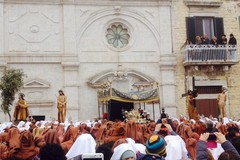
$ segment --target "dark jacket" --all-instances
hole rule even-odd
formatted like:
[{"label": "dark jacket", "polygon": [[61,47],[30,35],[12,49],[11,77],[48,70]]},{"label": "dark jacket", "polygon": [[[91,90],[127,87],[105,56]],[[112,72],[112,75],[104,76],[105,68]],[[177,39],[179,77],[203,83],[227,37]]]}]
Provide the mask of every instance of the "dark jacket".
[{"label": "dark jacket", "polygon": [[[200,141],[197,142],[196,149],[196,160],[207,160],[207,153],[206,142],[200,140]],[[221,145],[225,152],[226,151],[230,151],[236,154],[240,160],[240,156],[237,151],[231,143],[230,141],[227,141],[221,144]]]}]

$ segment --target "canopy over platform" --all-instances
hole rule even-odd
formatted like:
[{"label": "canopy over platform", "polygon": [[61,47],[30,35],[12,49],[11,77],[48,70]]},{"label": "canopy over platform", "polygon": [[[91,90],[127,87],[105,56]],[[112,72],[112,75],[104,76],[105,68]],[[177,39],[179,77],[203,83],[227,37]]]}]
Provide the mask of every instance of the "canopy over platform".
[{"label": "canopy over platform", "polygon": [[108,102],[112,100],[121,102],[140,103],[152,103],[153,105],[153,116],[154,114],[154,104],[159,104],[159,110],[161,110],[160,107],[160,101],[159,92],[158,83],[156,83],[156,88],[153,88],[153,84],[151,85],[152,87],[152,89],[145,90],[141,91],[125,92],[120,91],[114,88],[112,88],[112,84],[110,83],[108,86],[105,82],[100,89],[98,91],[98,97],[99,107],[98,105],[99,119],[100,117],[100,108],[102,108],[102,116],[104,112],[104,106],[106,109],[106,111],[108,111],[107,106],[108,108]]}]

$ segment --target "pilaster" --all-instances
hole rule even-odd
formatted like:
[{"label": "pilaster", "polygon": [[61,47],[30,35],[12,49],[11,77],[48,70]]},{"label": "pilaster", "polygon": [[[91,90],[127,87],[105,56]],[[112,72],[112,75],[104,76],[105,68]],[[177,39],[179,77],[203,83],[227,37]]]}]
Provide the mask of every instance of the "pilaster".
[{"label": "pilaster", "polygon": [[166,113],[167,113],[171,116],[176,117],[177,115],[177,111],[176,94],[176,78],[175,71],[176,63],[175,56],[171,55],[165,55],[167,56],[162,56],[160,62],[159,62],[161,74],[160,90],[161,100],[161,104],[162,108],[165,108]]},{"label": "pilaster", "polygon": [[3,5],[4,7],[3,2],[2,4],[0,0],[0,55],[3,54],[4,50],[4,8]]},{"label": "pilaster", "polygon": [[160,35],[160,39],[161,55],[164,54],[172,54],[172,47],[173,43],[172,38],[172,21],[171,16],[172,18],[171,11],[171,6],[163,6],[165,7],[159,6],[159,19],[160,23],[158,24],[165,24],[159,26]]},{"label": "pilaster", "polygon": [[63,23],[64,43],[64,54],[76,54],[76,28],[75,11],[75,5],[69,5],[63,4]]},{"label": "pilaster", "polygon": [[68,118],[70,120],[78,120],[79,118],[80,113],[78,112],[80,111],[79,104],[79,89],[78,76],[79,64],[80,63],[71,61],[72,62],[66,62],[63,60],[62,64],[63,70],[63,74],[64,86],[63,91],[64,89],[65,94],[68,98],[67,99],[67,113],[66,118]]}]

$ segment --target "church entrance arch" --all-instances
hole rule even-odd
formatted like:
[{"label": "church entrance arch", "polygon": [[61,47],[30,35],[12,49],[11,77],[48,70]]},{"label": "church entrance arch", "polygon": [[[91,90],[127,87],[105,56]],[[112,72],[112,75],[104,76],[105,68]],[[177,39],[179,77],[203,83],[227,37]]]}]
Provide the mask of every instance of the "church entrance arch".
[{"label": "church entrance arch", "polygon": [[[98,106],[97,110],[98,110],[99,119],[100,119],[106,116],[110,120],[123,120],[123,111],[129,111],[133,109],[137,109],[141,108],[141,103],[145,111],[145,105],[148,106],[150,105],[153,106],[151,109],[148,107],[149,112],[154,111],[153,116],[155,119],[155,113],[158,110],[154,110],[154,102],[158,104],[155,107],[158,107],[159,113],[161,112],[160,105],[160,98],[159,92],[158,83],[151,78],[143,74],[133,70],[127,69],[123,69],[121,65],[119,65],[116,71],[112,70],[106,71],[98,74],[89,80],[88,83],[90,87],[97,89],[98,102]],[[133,108],[137,106],[139,108]]]}]

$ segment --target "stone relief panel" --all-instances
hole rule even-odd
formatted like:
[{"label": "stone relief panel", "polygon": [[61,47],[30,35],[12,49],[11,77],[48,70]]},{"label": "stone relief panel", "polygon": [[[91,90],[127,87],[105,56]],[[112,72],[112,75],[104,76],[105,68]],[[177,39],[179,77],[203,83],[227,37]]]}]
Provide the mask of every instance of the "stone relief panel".
[{"label": "stone relief panel", "polygon": [[26,94],[27,98],[31,101],[42,100],[48,98],[43,95],[47,95],[46,93],[50,86],[50,83],[47,82],[39,78],[33,78],[35,79],[31,79],[25,82],[23,86],[23,89]]},{"label": "stone relief panel", "polygon": [[35,5],[13,4],[6,4],[5,8],[6,12],[5,28],[6,32],[6,50],[9,52],[17,52],[38,53],[42,53],[46,52],[53,53],[57,53],[61,51],[61,9],[59,6],[51,5]]},{"label": "stone relief panel", "polygon": [[[118,29],[123,31],[127,30],[128,37],[124,37],[124,40],[129,39],[134,39],[134,44],[131,48],[131,50],[128,48],[124,50],[129,51],[139,52],[137,54],[140,52],[155,52],[159,51],[159,33],[153,24],[152,24],[143,16],[137,12],[132,9],[129,9],[125,7],[116,7],[111,6],[111,7],[93,12],[87,16],[89,18],[82,19],[84,23],[78,30],[77,37],[78,41],[77,43],[79,51],[91,53],[96,52],[106,52],[113,49],[109,48],[105,47],[114,46],[111,48],[117,48],[117,51],[124,51],[119,48],[126,48],[121,46],[131,46],[129,45],[125,45],[125,41],[119,45],[116,43],[120,41],[114,41],[114,38],[119,40],[122,38],[117,34],[113,34],[108,37],[110,30]],[[145,12],[144,13],[151,17],[155,14],[153,13],[150,14]],[[113,47],[117,45],[119,47]],[[107,43],[105,42],[107,38]],[[87,12],[85,16],[88,14]]]}]

